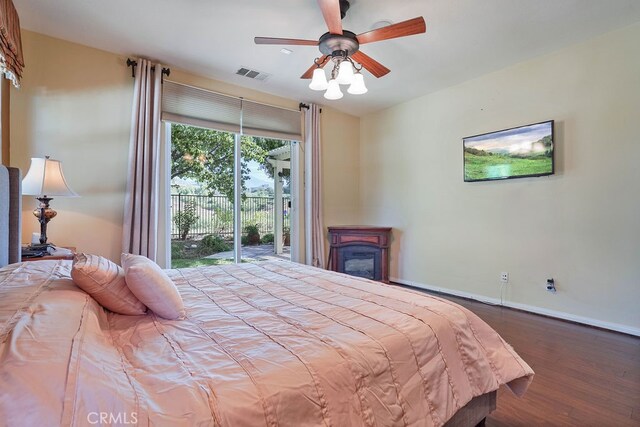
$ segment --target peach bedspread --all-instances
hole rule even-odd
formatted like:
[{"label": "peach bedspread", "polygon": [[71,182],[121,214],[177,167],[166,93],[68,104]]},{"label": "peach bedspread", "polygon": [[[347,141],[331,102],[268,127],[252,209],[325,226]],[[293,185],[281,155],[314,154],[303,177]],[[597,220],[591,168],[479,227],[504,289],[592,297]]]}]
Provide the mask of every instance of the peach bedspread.
[{"label": "peach bedspread", "polygon": [[473,397],[496,389],[507,383],[516,394],[523,394],[533,376],[532,370],[497,333],[471,312],[453,303],[417,292],[286,262],[272,262],[168,271],[185,301],[187,320],[169,321],[153,315],[127,316],[107,312],[71,281],[69,261],[40,261],[10,265],[0,270],[0,424],[20,426],[31,425],[135,425],[174,426],[215,425],[234,426],[420,426],[441,425]]}]

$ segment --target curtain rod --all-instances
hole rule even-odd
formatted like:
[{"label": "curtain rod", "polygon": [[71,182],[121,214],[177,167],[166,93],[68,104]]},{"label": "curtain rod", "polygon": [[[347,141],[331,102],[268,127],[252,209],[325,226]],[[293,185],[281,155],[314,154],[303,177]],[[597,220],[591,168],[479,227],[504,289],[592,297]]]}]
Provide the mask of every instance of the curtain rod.
[{"label": "curtain rod", "polygon": [[266,103],[252,100],[241,97],[219,92],[213,90],[191,85],[171,80],[165,79],[165,82],[169,82],[174,84],[183,86],[194,89],[200,90],[218,95],[249,102],[266,106],[276,108],[293,112],[300,112],[300,109],[295,109],[283,107],[276,105]]},{"label": "curtain rod", "polygon": [[[307,104],[301,103],[299,104],[299,108],[301,111],[304,107],[304,109],[308,109],[311,107]],[[322,108],[319,108],[319,112],[322,113]]]},{"label": "curtain rod", "polygon": [[[132,68],[132,77],[135,77],[135,68],[137,65],[137,61],[127,58],[126,64]],[[162,74],[169,76],[170,74],[170,69],[168,68],[164,68],[163,66],[162,70]],[[155,70],[155,66],[152,66],[152,70],[156,71]]]}]

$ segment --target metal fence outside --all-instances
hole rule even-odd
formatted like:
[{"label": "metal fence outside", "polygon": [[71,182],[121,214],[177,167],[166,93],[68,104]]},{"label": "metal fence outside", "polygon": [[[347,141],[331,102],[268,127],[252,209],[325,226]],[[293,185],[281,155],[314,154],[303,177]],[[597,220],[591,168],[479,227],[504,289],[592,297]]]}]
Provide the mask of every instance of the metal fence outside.
[{"label": "metal fence outside", "polygon": [[[226,196],[218,195],[213,196],[199,195],[171,194],[171,229],[172,239],[177,239],[181,237],[180,228],[180,214],[189,209],[193,210],[196,218],[187,235],[188,239],[200,238],[208,234],[219,235],[228,239],[233,239],[233,210],[234,204]],[[241,203],[241,218],[242,228],[248,225],[257,225],[261,236],[270,233],[274,233],[275,209],[275,197],[258,197],[248,196]],[[290,229],[289,203],[290,199],[287,195],[283,200],[283,229]]]}]

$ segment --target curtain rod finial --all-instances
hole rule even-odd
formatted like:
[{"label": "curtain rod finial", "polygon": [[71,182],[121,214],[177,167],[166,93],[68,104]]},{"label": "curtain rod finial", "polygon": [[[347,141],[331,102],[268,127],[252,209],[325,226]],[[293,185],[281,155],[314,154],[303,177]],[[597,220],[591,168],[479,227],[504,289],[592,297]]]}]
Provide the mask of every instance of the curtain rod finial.
[{"label": "curtain rod finial", "polygon": [[131,67],[132,69],[132,78],[135,78],[135,68],[137,65],[137,61],[127,58],[126,65],[127,63],[127,67]]},{"label": "curtain rod finial", "polygon": [[[138,65],[136,60],[133,60],[129,58],[128,57],[126,63],[128,67],[132,67],[132,77],[135,78],[135,67]],[[170,68],[162,68],[162,74],[169,76],[171,71],[170,72]],[[151,70],[155,70],[155,66],[151,68],[153,69]]]}]

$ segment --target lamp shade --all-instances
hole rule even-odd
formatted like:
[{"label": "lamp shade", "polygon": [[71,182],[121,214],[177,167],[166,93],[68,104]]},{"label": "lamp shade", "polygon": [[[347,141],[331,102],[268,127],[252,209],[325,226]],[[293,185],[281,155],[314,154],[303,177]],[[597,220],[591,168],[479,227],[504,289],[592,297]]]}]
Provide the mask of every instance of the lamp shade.
[{"label": "lamp shade", "polygon": [[331,100],[335,100],[339,99],[343,97],[343,94],[336,79],[331,79],[328,84],[328,88],[324,95],[325,98]]},{"label": "lamp shade", "polygon": [[313,73],[312,81],[309,85],[310,89],[319,91],[326,90],[328,86],[328,84],[324,70],[320,68],[316,68]]},{"label": "lamp shade", "polygon": [[68,185],[64,177],[60,161],[51,159],[47,156],[46,158],[32,158],[30,168],[22,182],[22,191],[24,195],[68,197],[79,197]]},{"label": "lamp shade", "polygon": [[356,73],[354,76],[354,80],[353,82],[348,89],[348,93],[355,95],[363,94],[367,92],[368,90],[365,85],[363,75],[360,73]]},{"label": "lamp shade", "polygon": [[344,85],[348,85],[352,83],[354,78],[354,74],[352,64],[347,60],[345,60],[340,63],[337,78],[338,83]]}]

